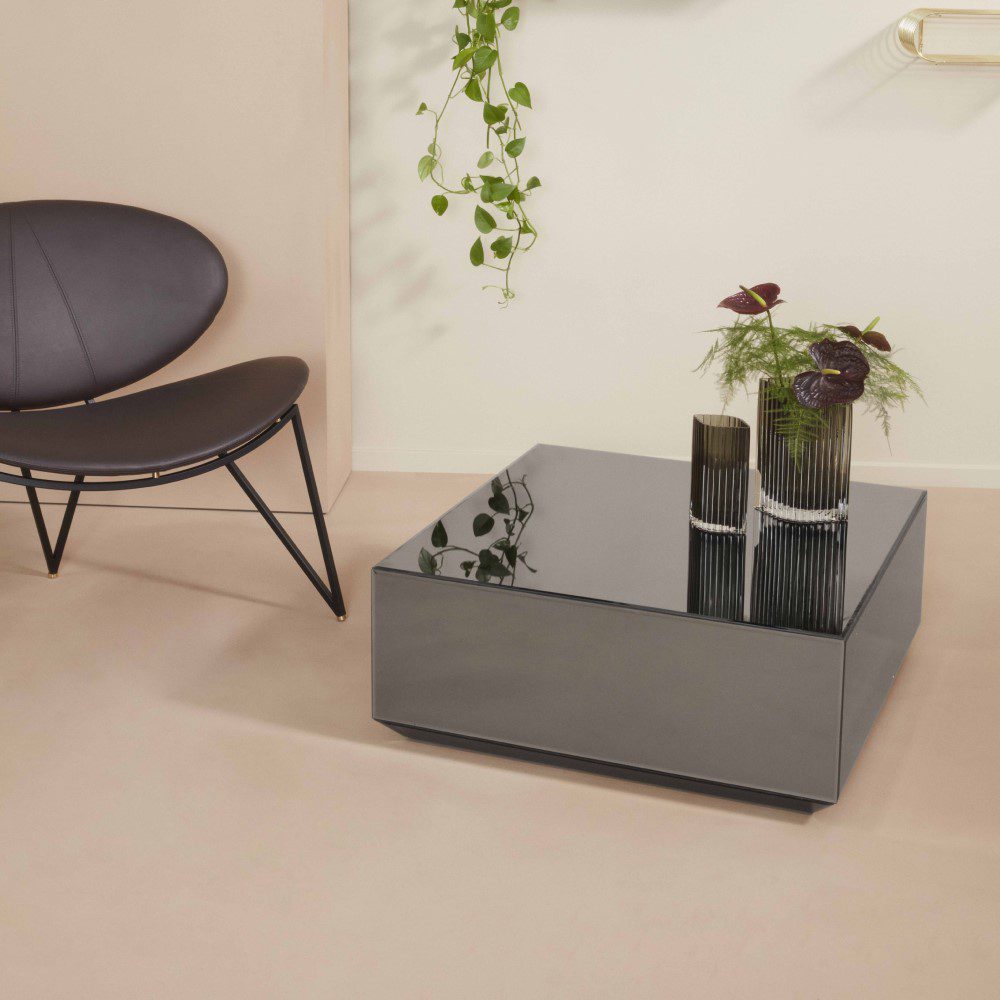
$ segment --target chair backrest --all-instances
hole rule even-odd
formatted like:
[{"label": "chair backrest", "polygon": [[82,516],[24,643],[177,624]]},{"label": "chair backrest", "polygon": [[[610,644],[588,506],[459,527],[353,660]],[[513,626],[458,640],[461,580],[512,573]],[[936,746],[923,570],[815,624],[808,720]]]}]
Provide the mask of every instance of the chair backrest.
[{"label": "chair backrest", "polygon": [[82,201],[29,201],[0,204],[0,409],[34,408],[80,402],[136,382],[168,364],[192,345],[210,325],[225,299],[228,281],[225,263],[217,248],[196,229],[171,217],[128,206]]}]

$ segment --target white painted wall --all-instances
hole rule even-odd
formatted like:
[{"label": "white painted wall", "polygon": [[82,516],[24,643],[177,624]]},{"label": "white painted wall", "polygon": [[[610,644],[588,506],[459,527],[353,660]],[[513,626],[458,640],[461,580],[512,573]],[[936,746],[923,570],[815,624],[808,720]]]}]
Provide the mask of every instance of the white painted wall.
[{"label": "white painted wall", "polygon": [[[741,0],[521,0],[522,24],[507,51],[508,76],[528,82],[535,100],[524,161],[545,183],[532,205],[543,237],[517,274],[518,300],[506,311],[497,308],[465,256],[474,236],[471,203],[438,219],[429,210],[430,187],[418,184],[415,165],[429,139],[429,118],[413,116],[418,102],[438,103],[448,84],[450,0],[351,0],[353,314],[355,469],[493,470],[537,441],[673,456],[689,454],[691,413],[719,409],[714,387],[691,373],[708,342],[696,332],[726,319],[714,304],[739,284],[773,280],[784,286],[786,320],[866,323],[874,314],[926,391],[928,406],[917,403],[898,418],[890,452],[871,419],[855,421],[857,476],[901,482],[1000,486],[996,396],[1000,381],[1000,325],[995,292],[1000,264],[996,183],[1000,135],[1000,69],[942,68],[911,62],[896,46],[891,29],[908,7],[889,0]],[[480,152],[477,130],[462,149],[460,134],[445,142],[445,154],[470,168]],[[735,410],[752,421],[751,402]]]}]

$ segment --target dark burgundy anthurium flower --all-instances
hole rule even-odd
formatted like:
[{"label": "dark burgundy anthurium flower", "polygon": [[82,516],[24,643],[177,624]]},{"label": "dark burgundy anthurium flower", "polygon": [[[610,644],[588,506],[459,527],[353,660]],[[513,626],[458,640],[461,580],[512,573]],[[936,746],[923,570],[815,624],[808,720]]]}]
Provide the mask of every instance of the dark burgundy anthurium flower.
[{"label": "dark burgundy anthurium flower", "polygon": [[[739,292],[724,299],[717,306],[721,308],[726,308],[742,315],[758,315],[772,308],[784,300],[779,299],[780,287],[773,283],[764,283],[753,286],[749,290],[744,288]],[[763,305],[751,293],[755,293],[763,301]]]},{"label": "dark burgundy anthurium flower", "polygon": [[857,326],[851,325],[834,327],[836,329],[854,339],[863,341],[879,351],[888,352],[891,350],[891,345],[884,335],[876,331],[862,331]]},{"label": "dark burgundy anthurium flower", "polygon": [[864,393],[866,379],[870,371],[870,367],[862,351],[850,341],[836,341],[828,338],[810,345],[809,352],[819,370],[803,372],[796,376],[793,383],[793,391],[798,401],[804,406],[815,409],[823,408],[831,405],[852,403]]}]

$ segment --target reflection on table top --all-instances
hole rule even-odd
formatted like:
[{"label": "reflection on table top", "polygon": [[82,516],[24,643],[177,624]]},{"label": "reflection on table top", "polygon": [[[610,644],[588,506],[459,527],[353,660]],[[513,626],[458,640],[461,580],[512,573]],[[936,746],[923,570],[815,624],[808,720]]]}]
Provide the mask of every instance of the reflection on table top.
[{"label": "reflection on table top", "polygon": [[[689,527],[690,464],[685,462],[540,444],[377,565],[382,568],[508,588],[610,602],[634,607],[836,634],[845,629],[924,497],[923,491],[852,482],[849,521],[838,525],[791,525],[768,518],[751,508],[746,536],[706,535]],[[748,504],[754,502],[755,486],[752,474]]]}]

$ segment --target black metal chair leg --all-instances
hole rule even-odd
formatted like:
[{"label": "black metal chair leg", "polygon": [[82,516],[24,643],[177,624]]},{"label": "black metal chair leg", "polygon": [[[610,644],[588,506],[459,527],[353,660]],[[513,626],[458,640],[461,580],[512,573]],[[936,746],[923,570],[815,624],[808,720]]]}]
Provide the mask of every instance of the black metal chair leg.
[{"label": "black metal chair leg", "polygon": [[[346,620],[347,615],[301,417],[298,407],[294,405],[267,430],[231,453],[222,452],[217,459],[198,467],[198,472],[224,465],[340,621]],[[326,582],[308,560],[237,465],[236,460],[268,440],[288,422],[292,423],[327,578]],[[25,486],[50,577],[57,577],[81,491],[122,485],[116,481],[113,485],[97,481],[86,482],[83,475],[76,476],[71,483],[65,480],[35,480],[29,468],[21,467],[21,480],[10,480]],[[37,491],[38,486],[70,493],[59,532],[53,547],[45,522]],[[185,476],[189,469],[172,476]],[[125,487],[132,488],[135,484],[129,481]]]},{"label": "black metal chair leg", "polygon": [[301,463],[329,584],[339,618],[346,618],[346,612],[330,542],[328,531],[316,483],[300,412],[297,405],[292,408],[291,417]]},{"label": "black metal chair leg", "polygon": [[310,464],[306,465],[309,456],[306,450],[303,463],[310,499],[330,580],[329,587],[321,578],[235,462],[230,463],[226,466],[236,481],[316,589],[341,622],[346,620],[346,611],[329,545],[329,541]]},{"label": "black metal chair leg", "polygon": [[[80,494],[79,490],[71,491],[65,508],[59,533],[54,548],[51,544],[36,490],[32,487],[26,487],[30,505],[50,578],[57,577],[76,510]],[[21,472],[25,478],[31,478],[31,470],[22,467]],[[74,484],[83,483],[85,476],[79,475],[74,478]]]}]

